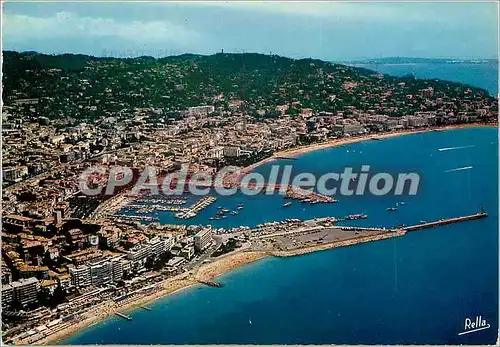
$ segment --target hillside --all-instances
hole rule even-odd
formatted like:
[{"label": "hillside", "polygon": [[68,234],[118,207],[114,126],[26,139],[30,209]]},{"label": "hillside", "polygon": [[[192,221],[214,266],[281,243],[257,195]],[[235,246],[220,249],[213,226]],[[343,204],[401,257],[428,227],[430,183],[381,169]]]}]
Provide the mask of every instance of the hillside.
[{"label": "hillside", "polygon": [[[247,53],[243,54],[218,54],[206,56],[190,54],[161,58],[144,57],[123,59],[113,58],[100,58],[83,55],[45,55],[32,52],[21,53],[6,51],[4,55],[4,88],[3,97],[6,105],[12,105],[16,99],[38,98],[39,102],[32,113],[53,118],[68,117],[91,120],[104,115],[122,115],[137,107],[150,107],[161,108],[168,114],[173,114],[187,107],[208,104],[212,104],[223,110],[227,110],[231,101],[240,100],[244,102],[239,111],[255,114],[256,110],[266,110],[271,117],[277,105],[292,104],[318,111],[336,112],[352,105],[359,110],[373,110],[393,116],[398,116],[428,109],[428,105],[409,99],[408,95],[420,94],[422,89],[433,87],[435,98],[464,98],[479,97],[491,100],[486,91],[476,88],[455,83],[433,80],[418,80],[410,77],[402,78],[381,75],[366,69],[351,67],[313,59],[296,60],[278,56]],[[294,114],[293,107],[289,113]]]}]

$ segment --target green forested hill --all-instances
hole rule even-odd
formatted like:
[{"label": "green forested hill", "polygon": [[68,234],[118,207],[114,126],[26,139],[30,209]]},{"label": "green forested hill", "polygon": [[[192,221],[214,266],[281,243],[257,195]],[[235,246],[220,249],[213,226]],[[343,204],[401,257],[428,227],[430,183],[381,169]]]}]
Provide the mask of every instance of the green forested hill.
[{"label": "green forested hill", "polygon": [[246,101],[241,111],[251,114],[260,109],[271,111],[278,105],[294,103],[302,108],[311,108],[315,111],[340,111],[351,105],[360,110],[376,109],[378,113],[396,116],[433,108],[416,98],[409,100],[408,95],[420,95],[422,88],[434,87],[434,98],[456,99],[477,97],[491,99],[484,90],[450,82],[381,76],[372,71],[313,59],[296,60],[279,56],[247,53],[243,54],[217,54],[208,56],[189,54],[158,59],[150,57],[143,57],[123,59],[113,58],[100,58],[83,55],[45,55],[34,52],[21,53],[5,51],[3,55],[3,95],[6,106],[21,98],[40,98],[35,114],[51,118],[70,117],[85,119],[94,119],[102,115],[124,114],[136,107],[150,107],[161,108],[167,113],[174,113],[187,107],[208,104],[214,104],[224,110],[233,99]]}]

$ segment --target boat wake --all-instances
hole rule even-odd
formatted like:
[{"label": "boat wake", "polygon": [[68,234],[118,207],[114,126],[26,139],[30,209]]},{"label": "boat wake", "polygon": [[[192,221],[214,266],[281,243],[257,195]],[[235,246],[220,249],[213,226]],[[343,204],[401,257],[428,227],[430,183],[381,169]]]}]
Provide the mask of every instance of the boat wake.
[{"label": "boat wake", "polygon": [[472,166],[467,166],[465,167],[457,168],[444,171],[445,173],[459,171],[472,169],[474,167]]},{"label": "boat wake", "polygon": [[442,148],[438,149],[439,152],[444,151],[457,150],[462,149],[475,147],[475,145],[468,145],[464,146],[450,147]]}]

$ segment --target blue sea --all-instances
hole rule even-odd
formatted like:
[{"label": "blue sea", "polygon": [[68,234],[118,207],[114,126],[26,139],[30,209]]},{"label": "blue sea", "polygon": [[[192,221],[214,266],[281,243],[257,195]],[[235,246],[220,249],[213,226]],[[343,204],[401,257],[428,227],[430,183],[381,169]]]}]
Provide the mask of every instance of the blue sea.
[{"label": "blue sea", "polygon": [[495,62],[487,63],[430,63],[404,64],[354,64],[354,66],[362,67],[382,73],[397,76],[402,76],[410,74],[414,74],[416,78],[433,79],[439,79],[468,84],[477,87],[486,89],[490,94],[494,96],[498,95],[498,64]]},{"label": "blue sea", "polygon": [[[224,288],[194,287],[156,301],[151,305],[152,311],[136,310],[131,312],[132,322],[112,317],[81,332],[62,342],[74,344],[109,343],[137,344],[172,343],[287,343],[438,344],[478,344],[495,342],[498,329],[498,145],[497,128],[477,128],[409,135],[378,141],[370,141],[304,154],[293,162],[296,170],[317,172],[338,171],[340,167],[370,164],[373,171],[402,172],[416,171],[421,175],[420,191],[416,196],[379,198],[374,196],[340,198],[337,204],[306,206],[296,204],[284,209],[281,196],[225,197],[197,216],[193,223],[206,224],[218,205],[231,206],[244,201],[245,209],[238,215],[219,222],[225,226],[255,224],[268,220],[279,220],[291,217],[336,216],[364,212],[370,217],[356,224],[391,226],[474,213],[483,207],[490,215],[485,219],[410,233],[403,237],[288,258],[269,258],[247,265],[219,278]],[[476,315],[486,319],[492,328],[460,336],[466,318],[475,319]],[[386,212],[386,207],[394,205],[398,200],[406,202],[395,212]],[[269,170],[271,163],[259,168],[260,173]],[[471,167],[457,172],[448,170]]]},{"label": "blue sea", "polygon": [[[353,225],[386,226],[409,224],[474,213],[484,208],[489,215],[484,219],[409,233],[403,237],[287,258],[268,258],[246,265],[218,278],[223,288],[195,286],[151,303],[152,311],[138,310],[130,311],[133,321],[112,317],[77,333],[60,343],[71,344],[225,344],[229,343],[272,344],[494,344],[498,334],[498,130],[490,126],[409,135],[378,141],[369,141],[303,154],[296,160],[283,160],[261,166],[256,171],[266,174],[273,164],[293,164],[295,172],[342,172],[344,167],[351,166],[358,169],[363,165],[370,165],[370,172],[418,172],[421,178],[419,191],[416,196],[392,197],[357,196],[340,198],[337,204],[307,205],[296,203],[287,208],[283,208],[284,197],[266,195],[219,197],[218,201],[188,222],[194,224],[210,224],[208,218],[214,216],[218,205],[234,209],[241,202],[246,206],[238,215],[213,223],[218,227],[251,225],[294,217],[304,219],[325,216],[343,216],[356,213],[366,213],[369,219],[349,223]],[[439,78],[459,81],[464,76],[470,76],[464,81],[487,89],[493,94],[497,93],[495,68],[493,84],[470,70],[446,77],[430,72],[416,77]],[[463,335],[465,318],[474,319],[480,315],[492,327],[478,332]],[[167,211],[159,217],[162,223],[180,223]],[[406,202],[394,212],[387,212],[386,208],[402,201]]]}]

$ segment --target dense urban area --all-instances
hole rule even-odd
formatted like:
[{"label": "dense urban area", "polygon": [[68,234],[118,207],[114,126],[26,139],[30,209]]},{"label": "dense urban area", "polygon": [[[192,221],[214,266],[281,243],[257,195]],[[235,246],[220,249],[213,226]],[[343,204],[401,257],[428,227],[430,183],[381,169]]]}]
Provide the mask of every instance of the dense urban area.
[{"label": "dense urban area", "polygon": [[[332,229],[333,220],[311,221],[289,220],[260,225],[255,228],[216,229],[209,225],[161,224],[156,219],[118,213],[123,207],[148,212],[155,210],[172,211],[178,218],[187,219],[215,201],[217,197],[205,197],[191,203],[183,197],[147,196],[133,197],[128,194],[129,186],[123,186],[113,195],[86,196],[80,192],[78,182],[81,172],[92,165],[129,167],[139,172],[146,167],[154,167],[159,175],[176,172],[185,163],[190,163],[190,171],[214,173],[226,164],[247,167],[286,149],[344,138],[370,136],[400,131],[411,131],[470,123],[495,123],[498,115],[498,101],[484,90],[461,84],[436,80],[422,80],[409,76],[397,78],[367,70],[311,59],[295,60],[274,55],[246,54],[184,55],[159,59],[144,57],[124,59],[69,55],[44,55],[33,52],[3,52],[3,65],[2,157],[2,325],[4,342],[31,343],[38,341],[78,321],[97,304],[113,302],[116,308],[123,303],[159,290],[162,281],[181,274],[189,274],[198,267],[235,250],[297,249],[295,242],[316,243],[318,237],[341,241],[344,234]],[[309,236],[292,243],[277,234],[293,230],[307,230]],[[314,203],[333,203],[333,198],[316,195],[287,197]],[[224,218],[243,209],[242,205],[232,211],[221,209],[214,218]],[[106,185],[106,175],[92,177],[94,185]],[[377,236],[382,230],[369,229],[369,236]],[[357,219],[365,216],[355,215],[347,218]],[[272,244],[267,234],[275,235]]]}]

